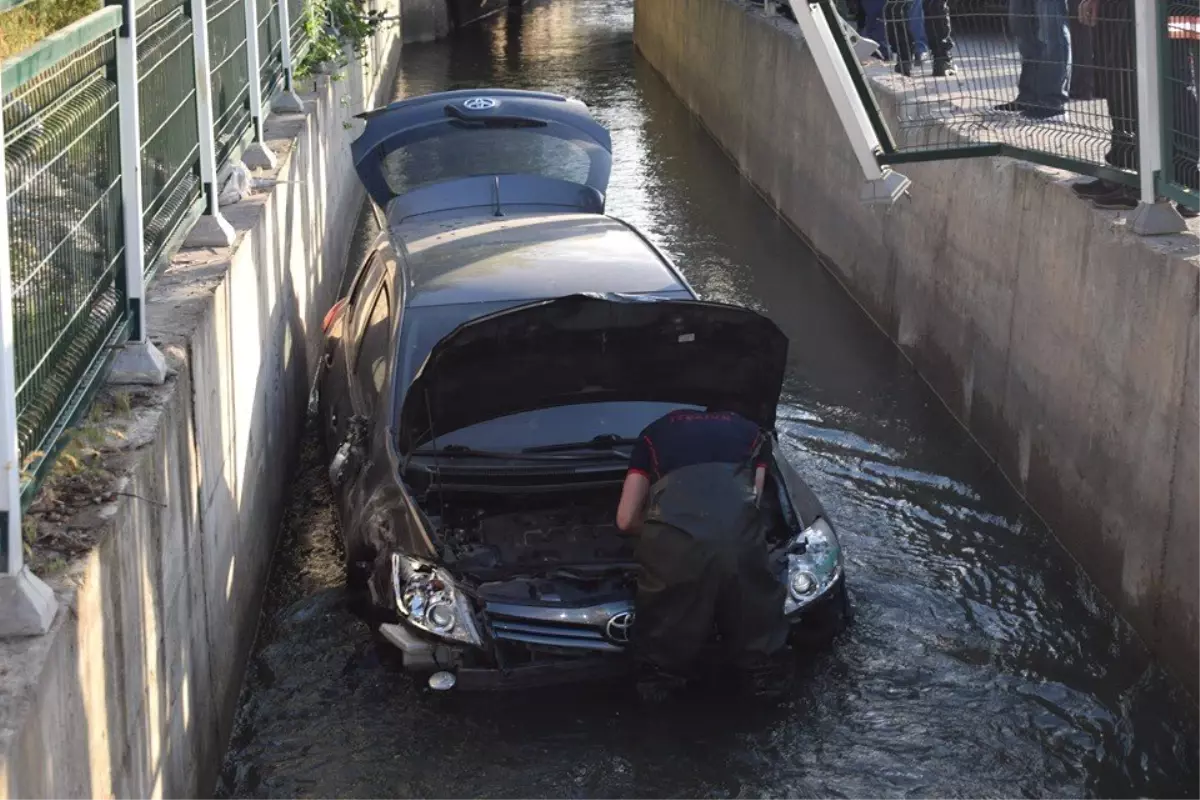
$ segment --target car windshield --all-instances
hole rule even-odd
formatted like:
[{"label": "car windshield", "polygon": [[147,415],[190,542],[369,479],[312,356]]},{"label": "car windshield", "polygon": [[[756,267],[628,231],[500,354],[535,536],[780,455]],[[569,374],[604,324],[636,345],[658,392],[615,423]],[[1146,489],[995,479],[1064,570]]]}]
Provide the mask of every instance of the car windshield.
[{"label": "car windshield", "polygon": [[[675,408],[700,408],[676,403],[641,402],[624,401],[580,404],[522,412],[474,424],[455,431],[438,432],[437,447],[462,446],[476,450],[509,451],[587,440],[597,436],[636,437],[647,424]],[[405,391],[437,342],[464,322],[530,302],[526,300],[508,300],[483,303],[416,307],[405,312],[399,346],[396,414],[400,413]]]},{"label": "car windshield", "polygon": [[390,189],[397,195],[434,183],[482,175],[525,174],[553,178],[586,185],[593,167],[593,158],[607,158],[599,146],[580,139],[567,139],[530,128],[498,129],[456,128],[448,126],[437,126],[437,134],[404,144],[383,157],[383,170]]},{"label": "car windshield", "polygon": [[[636,438],[648,424],[674,409],[702,410],[698,407],[658,402],[601,402],[562,406],[522,412],[475,424],[437,437],[437,447],[460,446],[482,451],[517,452],[530,447],[541,447],[569,442],[586,442],[594,437],[609,435],[621,438]],[[586,453],[589,448],[583,445],[579,452]]]}]

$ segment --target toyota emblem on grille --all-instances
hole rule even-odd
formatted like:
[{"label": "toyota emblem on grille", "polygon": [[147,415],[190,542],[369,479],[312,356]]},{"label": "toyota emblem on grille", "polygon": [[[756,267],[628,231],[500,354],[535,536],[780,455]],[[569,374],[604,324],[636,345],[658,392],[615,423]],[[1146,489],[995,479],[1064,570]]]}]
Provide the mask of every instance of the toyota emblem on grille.
[{"label": "toyota emblem on grille", "polygon": [[466,100],[463,104],[465,108],[475,111],[490,109],[496,107],[497,101],[491,98],[485,97],[475,97]]},{"label": "toyota emblem on grille", "polygon": [[631,612],[620,612],[609,619],[606,624],[606,634],[611,641],[618,643],[625,644],[629,642],[632,627],[634,623],[634,614]]}]

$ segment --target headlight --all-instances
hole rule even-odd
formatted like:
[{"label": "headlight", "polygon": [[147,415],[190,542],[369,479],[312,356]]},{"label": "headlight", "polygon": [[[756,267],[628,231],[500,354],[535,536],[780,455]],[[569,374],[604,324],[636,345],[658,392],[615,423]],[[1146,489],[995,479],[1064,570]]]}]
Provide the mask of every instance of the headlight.
[{"label": "headlight", "polygon": [[842,570],[842,559],[839,543],[832,529],[824,519],[817,519],[813,524],[795,538],[789,545],[789,549],[801,549],[797,545],[804,543],[803,553],[788,553],[786,584],[788,590],[784,605],[785,614],[790,614],[802,608],[824,594],[840,577]]},{"label": "headlight", "polygon": [[478,646],[482,643],[468,599],[455,587],[452,577],[444,570],[398,554],[392,554],[393,589],[398,611],[414,626],[440,637]]}]

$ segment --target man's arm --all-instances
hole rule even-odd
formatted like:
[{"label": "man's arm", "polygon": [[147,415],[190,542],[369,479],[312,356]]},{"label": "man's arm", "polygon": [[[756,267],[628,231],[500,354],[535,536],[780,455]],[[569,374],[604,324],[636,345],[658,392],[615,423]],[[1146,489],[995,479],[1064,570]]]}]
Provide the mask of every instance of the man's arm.
[{"label": "man's arm", "polygon": [[643,507],[648,496],[650,486],[650,482],[647,476],[640,472],[629,472],[625,479],[617,511],[616,525],[622,531],[628,533],[636,533],[641,526]]}]

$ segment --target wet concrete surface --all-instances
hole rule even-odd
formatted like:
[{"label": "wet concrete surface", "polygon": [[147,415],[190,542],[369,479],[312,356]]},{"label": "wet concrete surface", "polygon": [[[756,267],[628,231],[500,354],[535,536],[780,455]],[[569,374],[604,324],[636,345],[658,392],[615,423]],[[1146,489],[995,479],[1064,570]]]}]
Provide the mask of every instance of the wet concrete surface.
[{"label": "wet concrete surface", "polygon": [[277,554],[262,625],[218,792],[221,796],[269,797],[507,796],[1198,797],[1200,788],[1196,705],[1167,676],[886,339],[755,192],[633,48],[631,0],[543,0],[438,43],[406,47],[396,96],[489,85],[543,89],[580,97],[611,130],[616,155],[608,210],[637,224],[665,249],[704,297],[748,305],[771,315],[791,338],[790,368],[778,422],[782,447],[839,525],[856,615],[855,624],[827,650],[800,654],[795,690],[778,706],[749,707],[714,698],[648,709],[620,689],[592,688],[491,695],[433,695],[382,664],[365,628],[345,610],[335,516],[312,432]]}]

